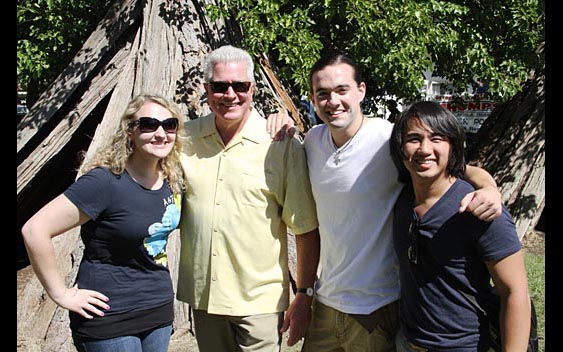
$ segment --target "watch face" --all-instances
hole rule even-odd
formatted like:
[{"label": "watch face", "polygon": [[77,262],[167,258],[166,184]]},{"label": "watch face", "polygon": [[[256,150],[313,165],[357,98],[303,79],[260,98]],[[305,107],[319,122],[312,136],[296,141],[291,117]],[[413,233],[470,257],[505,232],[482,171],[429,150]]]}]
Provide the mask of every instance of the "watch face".
[{"label": "watch face", "polygon": [[309,288],[311,287],[307,288],[306,295],[312,297],[314,293],[313,288]]}]

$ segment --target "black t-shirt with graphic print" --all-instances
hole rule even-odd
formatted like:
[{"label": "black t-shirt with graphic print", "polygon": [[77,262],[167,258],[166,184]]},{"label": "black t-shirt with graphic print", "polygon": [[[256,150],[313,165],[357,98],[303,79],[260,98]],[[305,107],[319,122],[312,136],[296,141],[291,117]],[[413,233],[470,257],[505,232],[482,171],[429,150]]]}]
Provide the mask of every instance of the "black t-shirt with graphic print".
[{"label": "black t-shirt with graphic print", "polygon": [[104,312],[105,316],[88,320],[70,311],[72,333],[82,337],[104,339],[137,333],[171,323],[173,319],[173,288],[169,271],[167,267],[166,246],[169,234],[177,227],[180,220],[180,196],[175,197],[166,181],[159,190],[149,190],[136,183],[126,171],[117,176],[104,168],[98,167],[82,176],[64,192],[65,196],[87,215],[91,220],[81,226],[81,238],[85,246],[84,253],[77,276],[78,288],[98,291],[109,297],[110,309]]}]

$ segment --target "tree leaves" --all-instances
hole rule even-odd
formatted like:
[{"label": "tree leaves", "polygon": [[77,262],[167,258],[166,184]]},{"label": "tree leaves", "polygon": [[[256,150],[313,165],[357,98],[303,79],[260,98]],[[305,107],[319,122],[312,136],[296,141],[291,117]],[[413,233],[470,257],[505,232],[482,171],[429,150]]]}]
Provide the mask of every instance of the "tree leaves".
[{"label": "tree leaves", "polygon": [[404,98],[416,98],[423,83],[423,70],[434,69],[433,75],[449,79],[458,89],[463,90],[469,85],[476,86],[478,80],[488,81],[494,98],[501,101],[515,94],[520,89],[528,71],[543,64],[543,56],[535,53],[536,48],[544,41],[544,0],[509,1],[475,0],[442,1],[388,0],[375,1],[367,0],[313,0],[305,2],[296,0],[218,0],[219,11],[209,8],[214,15],[233,16],[238,19],[245,35],[245,44],[250,51],[268,53],[281,69],[282,76],[294,84],[294,88],[301,94],[308,91],[308,70],[324,50],[337,49],[349,53],[361,66],[369,93],[377,98],[389,94]]},{"label": "tree leaves", "polygon": [[[211,19],[220,17],[236,19],[242,27],[245,48],[254,53],[267,53],[280,69],[281,78],[290,83],[299,95],[308,93],[308,70],[324,50],[337,49],[346,52],[358,62],[362,70],[369,94],[378,100],[386,94],[409,99],[417,98],[424,79],[422,72],[432,68],[432,74],[449,80],[461,91],[469,85],[476,86],[478,80],[487,81],[494,99],[503,101],[518,92],[529,71],[544,64],[544,56],[535,51],[544,40],[544,0],[425,0],[421,1],[413,0],[219,0],[206,8]],[[111,5],[112,0],[19,0],[17,7],[18,29],[18,84],[25,88],[27,82],[40,92],[60,73]]]},{"label": "tree leaves", "polygon": [[92,30],[97,26],[99,21],[106,13],[113,1],[109,0],[19,0],[17,6],[17,62],[18,88],[25,90],[30,90],[28,97],[29,103],[33,103],[33,97],[38,95],[59,75],[81,46]]}]

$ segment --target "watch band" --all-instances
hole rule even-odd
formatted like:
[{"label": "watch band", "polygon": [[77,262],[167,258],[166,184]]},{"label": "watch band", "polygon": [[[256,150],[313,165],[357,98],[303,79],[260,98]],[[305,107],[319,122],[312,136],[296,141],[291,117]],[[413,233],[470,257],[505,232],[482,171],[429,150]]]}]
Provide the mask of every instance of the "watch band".
[{"label": "watch band", "polygon": [[312,287],[309,287],[305,288],[298,288],[296,289],[296,293],[303,293],[310,297],[312,297],[314,294],[314,289]]}]

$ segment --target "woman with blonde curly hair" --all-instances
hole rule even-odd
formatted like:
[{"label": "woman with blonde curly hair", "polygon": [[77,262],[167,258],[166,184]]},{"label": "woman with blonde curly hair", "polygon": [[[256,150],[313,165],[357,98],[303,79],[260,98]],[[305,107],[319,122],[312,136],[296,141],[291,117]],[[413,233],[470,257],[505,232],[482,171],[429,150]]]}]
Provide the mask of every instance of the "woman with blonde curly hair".
[{"label": "woman with blonde curly hair", "polygon": [[[82,175],[60,195],[37,212],[21,229],[32,267],[48,294],[57,305],[69,310],[73,341],[78,351],[133,351],[154,352],[167,350],[172,329],[174,292],[167,264],[166,246],[169,234],[180,224],[181,196],[184,189],[183,176],[179,163],[183,139],[183,120],[179,109],[159,95],[139,95],[130,101],[121,119],[120,124],[113,138],[81,167]],[[57,268],[52,238],[81,225],[81,237],[85,247],[75,286],[67,287]]]}]

